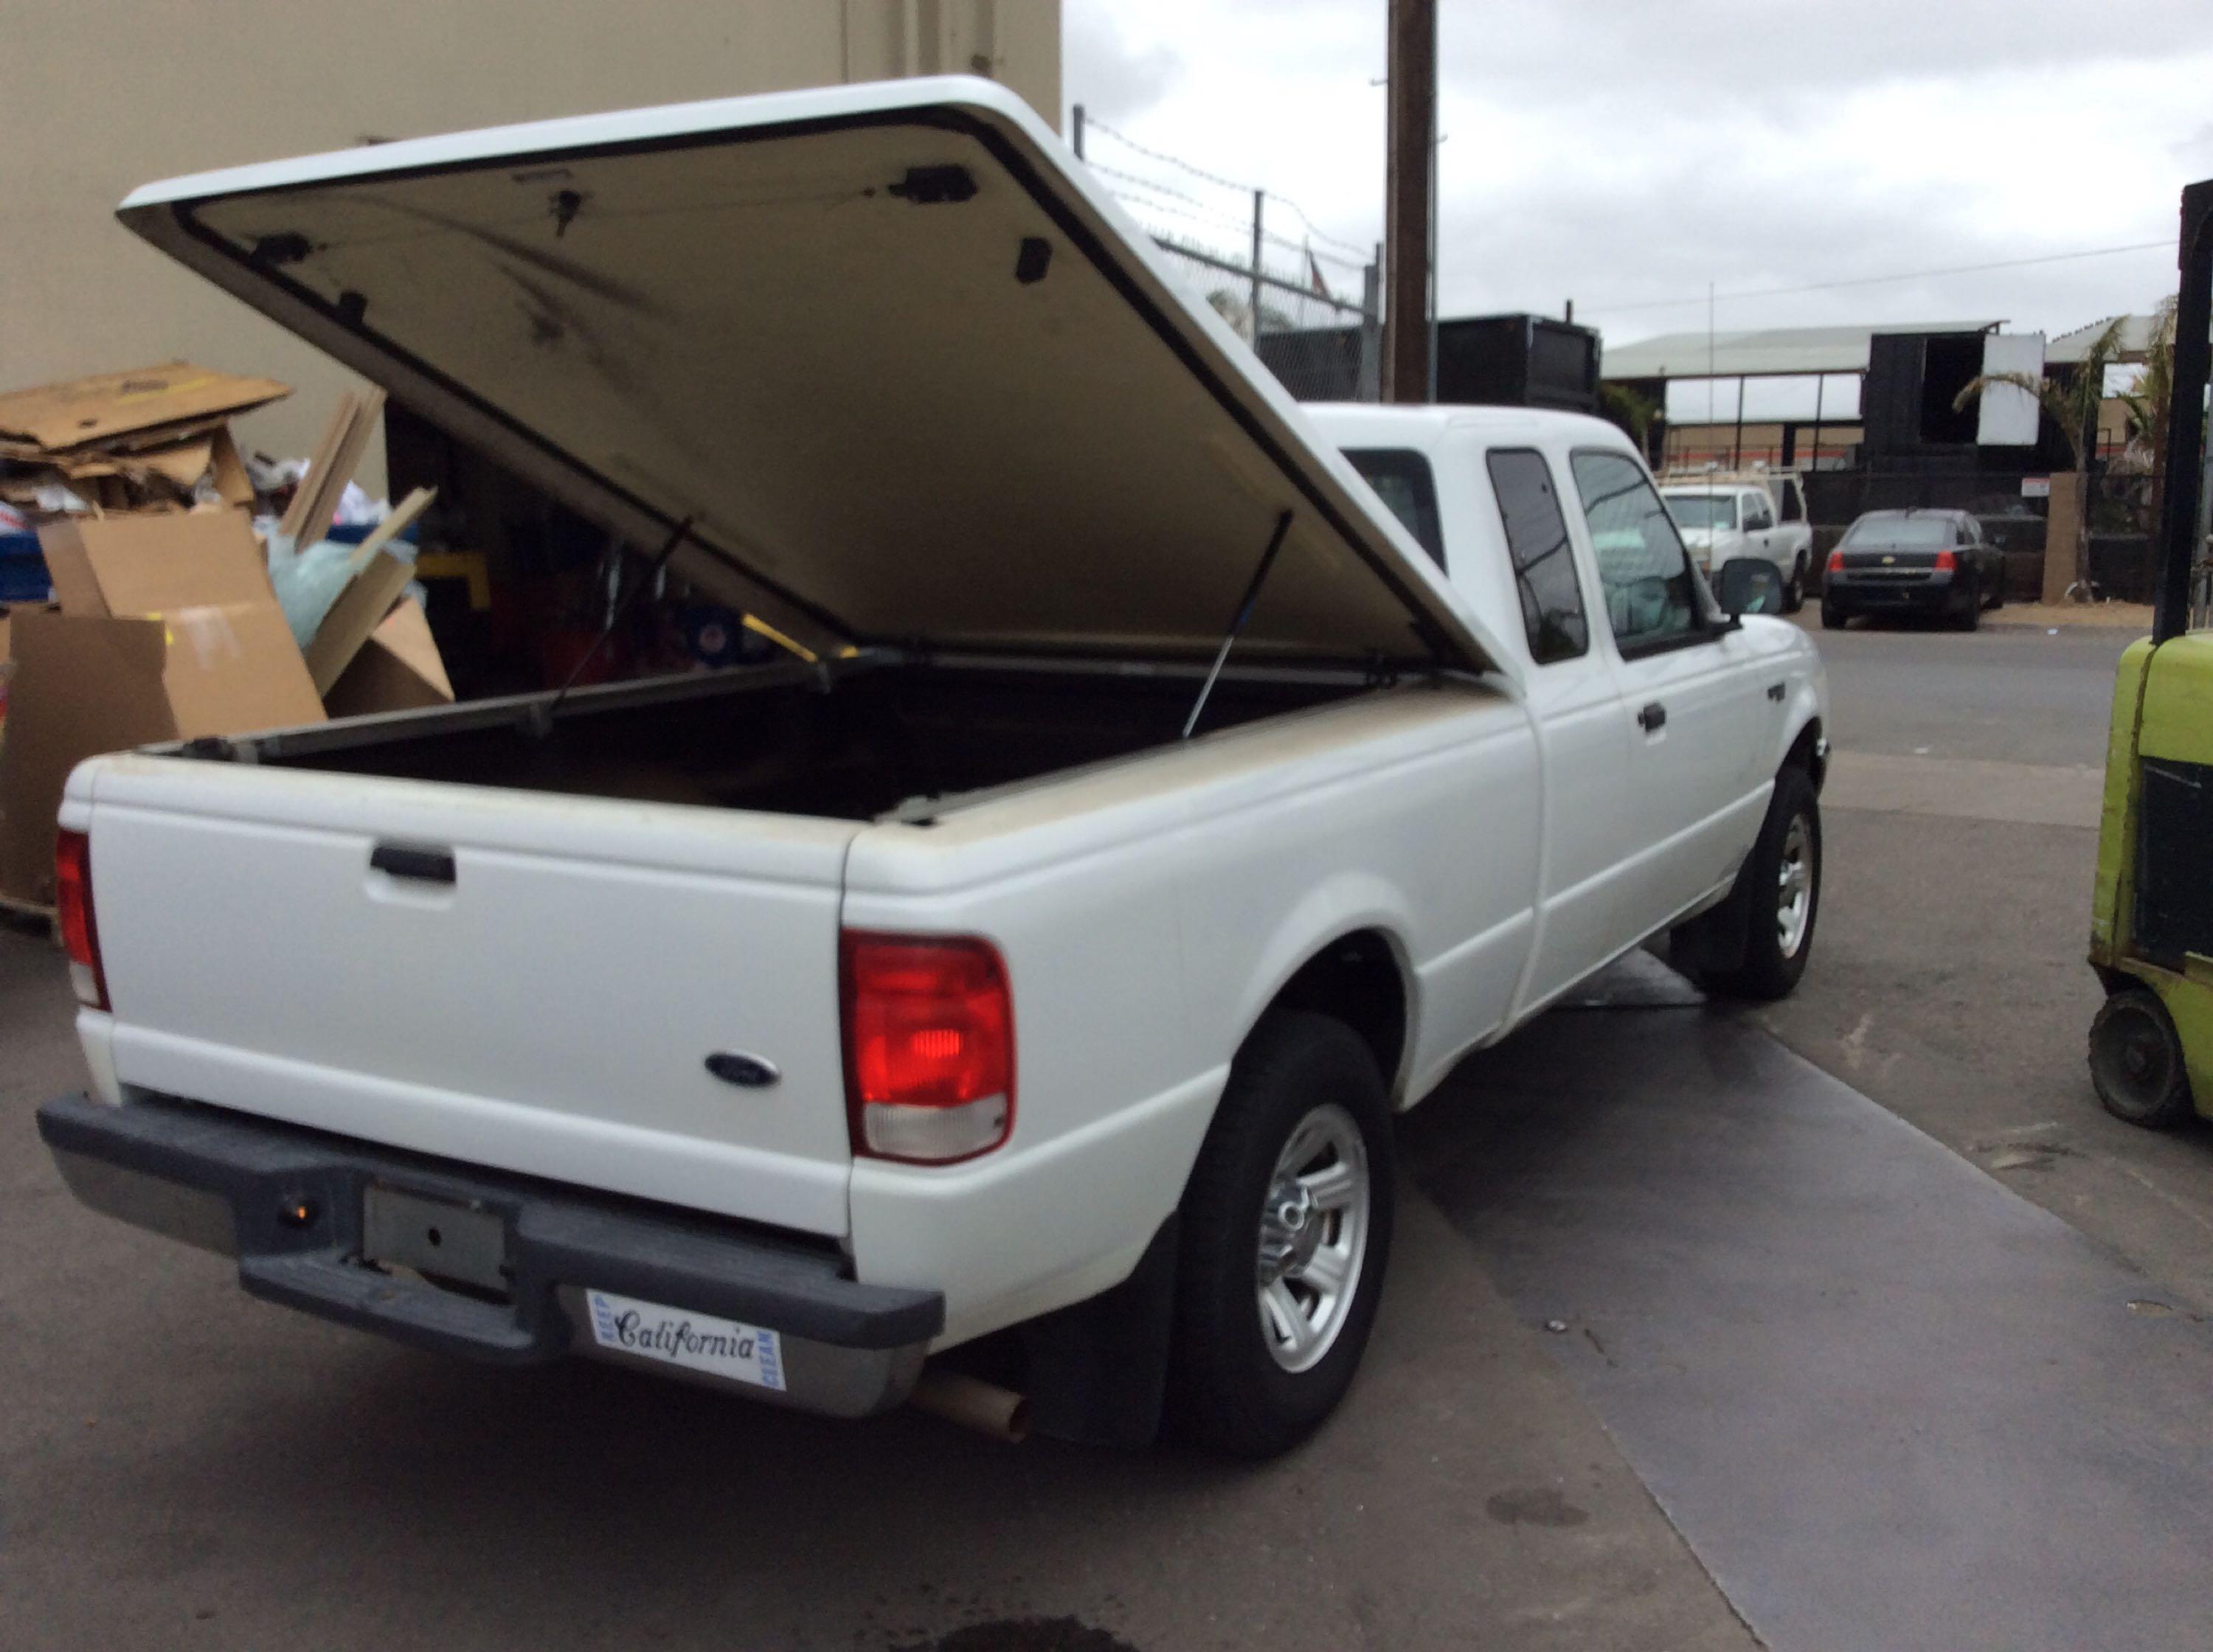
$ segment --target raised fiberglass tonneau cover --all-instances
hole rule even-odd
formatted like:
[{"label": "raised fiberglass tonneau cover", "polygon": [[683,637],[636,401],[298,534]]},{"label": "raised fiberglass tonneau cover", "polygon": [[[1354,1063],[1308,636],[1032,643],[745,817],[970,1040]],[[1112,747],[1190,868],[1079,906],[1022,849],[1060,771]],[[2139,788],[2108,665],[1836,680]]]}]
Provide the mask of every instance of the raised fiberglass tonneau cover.
[{"label": "raised fiberglass tonneau cover", "polygon": [[648,546],[690,520],[682,565],[700,583],[816,643],[1201,655],[1217,645],[1283,511],[1294,523],[1239,646],[1250,655],[1489,668],[1502,656],[1437,570],[1216,317],[1176,295],[1151,249],[1026,105],[990,81],[946,77],[783,94],[520,125],[213,173],[139,189],[119,209],[130,228],[576,508]]}]

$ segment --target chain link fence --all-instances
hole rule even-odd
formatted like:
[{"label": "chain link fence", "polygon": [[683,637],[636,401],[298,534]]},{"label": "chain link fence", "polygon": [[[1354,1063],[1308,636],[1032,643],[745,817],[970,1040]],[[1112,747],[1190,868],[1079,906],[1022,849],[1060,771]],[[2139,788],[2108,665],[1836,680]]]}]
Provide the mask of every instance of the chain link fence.
[{"label": "chain link fence", "polygon": [[1303,400],[1379,400],[1381,347],[1380,296],[1375,253],[1316,229],[1295,201],[1234,182],[1134,141],[1078,112],[1078,153],[1121,205],[1155,241],[1178,283],[1192,300],[1211,306],[1297,399]]}]

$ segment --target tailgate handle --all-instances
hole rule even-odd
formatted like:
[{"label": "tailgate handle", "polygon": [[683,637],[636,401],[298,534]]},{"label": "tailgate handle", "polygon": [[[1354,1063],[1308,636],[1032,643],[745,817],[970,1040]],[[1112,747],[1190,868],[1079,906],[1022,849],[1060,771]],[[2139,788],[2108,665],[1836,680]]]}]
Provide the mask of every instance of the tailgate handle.
[{"label": "tailgate handle", "polygon": [[396,878],[452,885],[456,878],[454,856],[450,850],[381,842],[373,848],[369,863],[372,869]]}]

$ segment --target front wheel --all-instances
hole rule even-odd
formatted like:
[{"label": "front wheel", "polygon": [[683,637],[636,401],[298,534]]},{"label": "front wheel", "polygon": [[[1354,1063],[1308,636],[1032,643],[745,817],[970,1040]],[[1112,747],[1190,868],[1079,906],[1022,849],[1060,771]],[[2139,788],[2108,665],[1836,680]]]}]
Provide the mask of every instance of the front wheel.
[{"label": "front wheel", "polygon": [[1387,1094],[1373,1052],[1349,1027],[1328,1015],[1282,1010],[1266,1015],[1240,1052],[1182,1202],[1174,1336],[1169,1377],[1169,1423],[1182,1439],[1239,1457],[1267,1458],[1293,1447],[1327,1418],[1349,1388],[1369,1335],[1390,1248],[1394,1214],[1394,1163]]},{"label": "front wheel", "polygon": [[1703,979],[1701,984],[1731,996],[1761,1001],[1780,1000],[1794,991],[1807,967],[1814,937],[1820,892],[1821,838],[1818,802],[1809,776],[1794,765],[1780,771],[1760,833],[1738,875],[1738,889],[1746,898],[1746,940],[1741,964]]},{"label": "front wheel", "polygon": [[2137,984],[2111,994],[2093,1019],[2088,1041],[2088,1062],[2094,1088],[2107,1111],[2122,1120],[2149,1130],[2172,1127],[2189,1117],[2194,1110],[2181,1044],[2172,1019],[2156,992]]}]

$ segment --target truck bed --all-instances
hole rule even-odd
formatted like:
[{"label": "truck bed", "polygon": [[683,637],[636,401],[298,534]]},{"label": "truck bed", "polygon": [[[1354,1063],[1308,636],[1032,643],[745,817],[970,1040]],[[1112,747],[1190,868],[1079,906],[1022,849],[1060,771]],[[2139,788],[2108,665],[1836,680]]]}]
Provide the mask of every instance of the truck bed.
[{"label": "truck bed", "polygon": [[[570,703],[548,731],[530,733],[524,716],[495,721],[435,711],[382,732],[318,734],[271,746],[260,760],[282,766],[570,795],[686,804],[855,821],[1135,753],[1176,740],[1200,685],[1197,673],[1156,674],[997,667],[869,663],[821,678],[792,680],[789,674],[725,674],[686,699],[631,701],[616,689]],[[1358,692],[1344,680],[1266,680],[1241,677],[1220,681],[1208,699],[1203,729],[1217,730]]]},{"label": "truck bed", "polygon": [[[826,674],[786,668],[596,689],[574,698],[542,735],[525,727],[533,705],[469,705],[105,759],[80,775],[97,822],[94,875],[113,1014],[107,1057],[120,1083],[466,1161],[828,1235],[845,1232],[850,1151],[841,1061],[839,948],[852,842],[889,811],[924,837],[950,800],[1174,743],[1198,686],[1196,674],[1155,675],[846,661]],[[1209,729],[1358,694],[1358,680],[1222,681],[1208,704]],[[733,1088],[713,1064],[730,1055],[765,1059],[778,1075],[768,1088]]]}]

